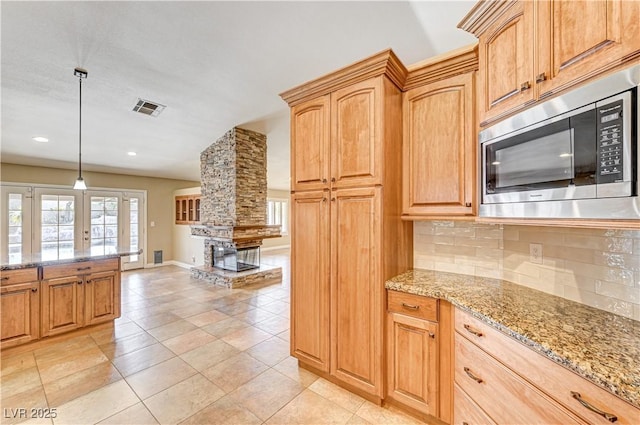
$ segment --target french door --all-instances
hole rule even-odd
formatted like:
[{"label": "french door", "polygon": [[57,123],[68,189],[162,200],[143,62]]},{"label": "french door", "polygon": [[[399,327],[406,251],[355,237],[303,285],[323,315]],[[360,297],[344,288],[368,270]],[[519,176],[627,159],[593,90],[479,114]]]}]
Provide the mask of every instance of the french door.
[{"label": "french door", "polygon": [[[145,197],[143,192],[104,191],[79,191],[65,188],[45,187],[7,186],[3,185],[1,191],[4,218],[1,225],[2,237],[0,245],[0,254],[11,263],[20,262],[23,256],[38,253],[43,260],[52,260],[72,257],[77,252],[89,252],[93,255],[101,255],[115,252],[119,248],[135,251],[143,247],[144,237],[144,203]],[[127,270],[144,267],[142,255],[134,255],[122,258],[123,269]]]}]

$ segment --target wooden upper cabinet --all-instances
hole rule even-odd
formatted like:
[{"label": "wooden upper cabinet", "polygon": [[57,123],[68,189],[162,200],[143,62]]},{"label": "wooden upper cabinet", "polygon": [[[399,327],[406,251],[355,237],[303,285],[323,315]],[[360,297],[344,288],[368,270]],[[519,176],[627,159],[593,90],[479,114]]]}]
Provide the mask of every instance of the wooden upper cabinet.
[{"label": "wooden upper cabinet", "polygon": [[303,190],[317,190],[328,186],[329,172],[330,115],[329,110],[329,94],[297,105],[291,108],[291,154],[292,190],[296,191]]},{"label": "wooden upper cabinet", "polygon": [[519,0],[513,1],[480,1],[457,26],[477,36],[479,40],[479,109],[481,126],[486,126],[524,108],[598,76],[607,71],[640,58],[640,2],[627,0]]},{"label": "wooden upper cabinet", "polygon": [[535,101],[534,80],[534,29],[533,2],[526,1],[516,3],[507,10],[479,36],[480,87],[480,118],[481,122],[489,121],[508,114],[523,108]]},{"label": "wooden upper cabinet", "polygon": [[338,188],[382,184],[381,174],[382,147],[379,141],[380,136],[381,116],[378,105],[379,99],[382,95],[382,77],[377,77],[337,91],[331,94],[332,128],[331,169],[331,180],[332,186]]},{"label": "wooden upper cabinet", "polygon": [[403,215],[413,216],[446,214],[465,215],[473,215],[473,205],[475,173],[475,151],[474,74],[469,72],[410,90],[404,94],[403,101],[404,124],[403,143],[404,166],[403,197]]},{"label": "wooden upper cabinet", "polygon": [[292,230],[292,238],[291,273],[294,284],[291,288],[291,355],[316,368],[329,373],[330,333],[329,327],[330,307],[329,242],[330,232],[329,191],[308,191],[294,194],[292,198],[292,212],[291,216]]},{"label": "wooden upper cabinet", "polygon": [[546,97],[567,87],[591,77],[603,70],[622,63],[626,57],[640,53],[640,2],[623,0],[564,1],[541,1],[537,3],[539,20],[539,71],[537,75],[540,97]]}]

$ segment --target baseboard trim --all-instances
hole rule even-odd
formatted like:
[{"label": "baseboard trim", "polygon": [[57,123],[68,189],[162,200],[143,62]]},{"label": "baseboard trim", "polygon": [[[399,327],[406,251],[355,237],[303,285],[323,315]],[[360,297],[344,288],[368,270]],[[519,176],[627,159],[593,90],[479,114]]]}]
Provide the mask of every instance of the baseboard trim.
[{"label": "baseboard trim", "polygon": [[154,268],[168,266],[172,265],[187,269],[191,269],[194,265],[174,260],[169,260],[167,261],[162,262],[164,263],[152,264],[148,264],[143,268]]},{"label": "baseboard trim", "polygon": [[290,245],[281,245],[283,246],[266,247],[262,247],[260,248],[261,252],[275,251],[276,250],[290,249]]}]

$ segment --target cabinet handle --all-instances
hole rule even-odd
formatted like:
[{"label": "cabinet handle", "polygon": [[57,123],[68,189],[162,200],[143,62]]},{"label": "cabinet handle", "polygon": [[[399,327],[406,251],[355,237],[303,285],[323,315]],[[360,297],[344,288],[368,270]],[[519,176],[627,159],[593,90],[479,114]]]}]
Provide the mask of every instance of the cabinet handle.
[{"label": "cabinet handle", "polygon": [[468,202],[466,203],[465,204],[466,207],[471,207],[472,205],[472,203],[470,202]]},{"label": "cabinet handle", "polygon": [[92,269],[90,268],[92,267],[89,266],[85,267],[77,268],[77,271],[84,271]]},{"label": "cabinet handle", "polygon": [[520,89],[521,92],[523,92],[531,88],[531,85],[529,81],[525,81],[527,82],[522,83]]},{"label": "cabinet handle", "polygon": [[34,293],[38,291],[38,288],[31,288],[31,291]]},{"label": "cabinet handle", "polygon": [[415,310],[419,310],[420,306],[416,305],[412,305],[402,302],[402,307],[408,309]]},{"label": "cabinet handle", "polygon": [[78,286],[79,285],[82,285],[83,281],[81,280],[77,281]]},{"label": "cabinet handle", "polygon": [[462,422],[462,425],[469,425],[468,422]]},{"label": "cabinet handle", "polygon": [[322,181],[322,183],[327,183],[327,179],[325,178],[323,178]]},{"label": "cabinet handle", "polygon": [[332,177],[331,180],[331,182],[335,183],[336,182],[336,178],[334,177]]},{"label": "cabinet handle", "polygon": [[322,202],[327,202],[327,199],[323,197]]},{"label": "cabinet handle", "polygon": [[465,372],[468,376],[479,384],[483,382],[483,379],[480,378],[474,375],[468,367],[464,367],[464,370]]},{"label": "cabinet handle", "polygon": [[435,339],[435,333],[431,332],[429,332],[429,337],[433,339]]},{"label": "cabinet handle", "polygon": [[92,283],[92,280],[87,280],[86,283],[88,284]]},{"label": "cabinet handle", "polygon": [[603,417],[607,420],[612,423],[617,421],[617,416],[613,414],[605,412],[592,405],[586,401],[582,399],[581,394],[575,391],[571,391],[571,396],[575,399],[583,406],[589,410]]},{"label": "cabinet handle", "polygon": [[548,79],[545,72],[542,73],[536,76],[536,83],[540,83]]},{"label": "cabinet handle", "polygon": [[337,199],[334,197],[332,197],[331,200],[333,202]]},{"label": "cabinet handle", "polygon": [[10,277],[8,276],[4,276],[0,278],[0,280],[6,281],[10,279]]},{"label": "cabinet handle", "polygon": [[483,333],[480,331],[473,328],[469,325],[468,324],[464,324],[464,329],[476,336],[481,337],[483,336]]}]

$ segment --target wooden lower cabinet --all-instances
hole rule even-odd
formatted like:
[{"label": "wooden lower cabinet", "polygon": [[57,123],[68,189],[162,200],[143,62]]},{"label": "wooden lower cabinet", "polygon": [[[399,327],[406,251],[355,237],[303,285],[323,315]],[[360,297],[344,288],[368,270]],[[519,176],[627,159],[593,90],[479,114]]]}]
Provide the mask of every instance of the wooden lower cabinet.
[{"label": "wooden lower cabinet", "polygon": [[42,282],[42,337],[49,336],[74,330],[83,326],[84,308],[84,284],[82,276],[70,276],[66,277],[47,280]]},{"label": "wooden lower cabinet", "polygon": [[438,417],[438,413],[438,323],[397,313],[389,313],[388,317],[387,350],[387,397],[402,403],[418,411]]},{"label": "wooden lower cabinet", "polygon": [[0,298],[1,302],[0,311],[2,316],[1,320],[0,343],[3,348],[28,342],[40,338],[40,283],[38,279],[37,268],[30,269],[2,272],[2,286],[0,286]]},{"label": "wooden lower cabinet", "polygon": [[98,260],[43,267],[42,296],[42,336],[48,336],[66,332],[82,327],[110,321],[120,316],[120,282],[119,261],[115,259]]},{"label": "wooden lower cabinet", "polygon": [[[483,419],[482,413],[496,423],[556,423],[621,424],[638,425],[640,417],[640,410],[562,366],[541,355],[465,312],[457,309],[455,315],[455,395],[454,424],[492,423]],[[607,413],[612,420],[606,418],[595,410]],[[580,394],[582,402],[576,399],[576,394]],[[587,408],[587,403],[596,409]]]},{"label": "wooden lower cabinet", "polygon": [[324,372],[329,372],[330,335],[329,304],[330,289],[329,260],[329,192],[325,191],[295,193],[292,197],[291,220],[292,228],[291,271],[292,281],[297,284],[291,286],[291,355],[311,366]]},{"label": "wooden lower cabinet", "polygon": [[382,283],[382,228],[381,223],[382,199],[380,186],[356,189],[344,189],[331,192],[331,370],[331,374],[347,384],[381,398],[383,394],[383,360],[384,290]]},{"label": "wooden lower cabinet", "polygon": [[92,325],[114,320],[120,316],[120,290],[119,273],[116,269],[115,271],[101,272],[87,276],[84,287],[85,295],[85,309],[84,307],[85,318],[84,325]]}]

